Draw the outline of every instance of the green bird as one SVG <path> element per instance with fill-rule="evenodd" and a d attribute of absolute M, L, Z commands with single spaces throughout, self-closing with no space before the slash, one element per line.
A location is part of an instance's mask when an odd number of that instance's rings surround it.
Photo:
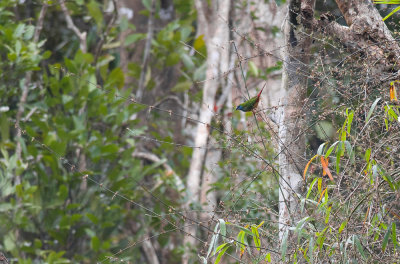
<path fill-rule="evenodd" d="M 264 86 L 261 91 L 258 94 L 258 95 L 237 106 L 236 110 L 240 110 L 244 112 L 249 112 L 257 108 L 258 104 L 260 100 L 260 96 L 264 88 Z"/>

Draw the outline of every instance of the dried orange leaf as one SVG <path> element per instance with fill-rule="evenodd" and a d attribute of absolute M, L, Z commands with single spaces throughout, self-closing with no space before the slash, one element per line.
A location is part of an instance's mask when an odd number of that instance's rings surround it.
<path fill-rule="evenodd" d="M 390 91 L 389 89 L 390 93 L 390 101 L 397 101 L 395 88 L 394 83 L 391 83 L 390 86 Z"/>
<path fill-rule="evenodd" d="M 321 162 L 323 169 L 324 172 L 329 176 L 330 180 L 334 181 L 333 177 L 328 167 L 328 162 L 322 155 L 321 158 Z"/>
<path fill-rule="evenodd" d="M 305 167 L 303 175 L 305 181 L 305 177 L 308 169 L 312 161 L 317 157 L 318 157 L 318 154 L 317 154 L 311 158 Z"/>
<path fill-rule="evenodd" d="M 318 202 L 317 206 L 319 204 L 322 199 L 323 196 L 327 189 L 327 186 L 322 192 L 318 201 Z"/>
<path fill-rule="evenodd" d="M 240 259 L 241 259 L 245 251 L 245 248 L 243 248 L 240 253 Z"/>

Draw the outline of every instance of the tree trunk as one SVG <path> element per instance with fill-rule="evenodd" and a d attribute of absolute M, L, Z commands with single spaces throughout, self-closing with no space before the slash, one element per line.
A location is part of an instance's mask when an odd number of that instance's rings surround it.
<path fill-rule="evenodd" d="M 308 0 L 304 1 L 296 0 L 289 1 L 289 16 L 286 22 L 284 33 L 285 37 L 284 68 L 282 84 L 282 89 L 287 92 L 282 102 L 284 106 L 280 108 L 279 133 L 280 142 L 279 148 L 280 154 L 279 158 L 280 172 L 279 211 L 279 236 L 281 242 L 289 226 L 293 226 L 301 217 L 300 208 L 300 202 L 299 198 L 303 188 L 303 181 L 301 172 L 305 165 L 305 137 L 303 133 L 306 125 L 305 120 L 304 104 L 307 94 L 307 83 L 308 71 L 307 69 L 310 58 L 309 52 L 310 52 L 311 37 L 303 33 L 311 30 L 314 6 L 314 0 Z"/>
<path fill-rule="evenodd" d="M 228 69 L 229 61 L 228 47 L 229 43 L 229 30 L 228 25 L 223 22 L 228 20 L 228 16 L 230 8 L 230 0 L 216 0 L 212 1 L 211 7 L 207 7 L 207 2 L 201 0 L 197 0 L 195 3 L 198 15 L 198 27 L 201 27 L 207 47 L 207 62 L 206 79 L 204 83 L 202 103 L 200 108 L 199 121 L 194 138 L 195 146 L 206 147 L 210 131 L 210 125 L 213 115 L 212 109 L 216 103 L 215 98 L 218 87 L 223 79 L 220 75 Z M 190 204 L 198 204 L 200 201 L 200 186 L 202 186 L 201 178 L 206 152 L 204 148 L 194 148 L 192 156 L 191 163 L 187 179 L 187 194 L 188 196 L 187 209 L 190 209 Z M 187 234 L 184 239 L 184 245 L 195 245 L 196 227 L 188 224 L 187 222 L 185 230 Z M 188 263 L 190 254 L 187 250 L 183 257 L 182 263 Z M 187 216 L 192 219 L 198 219 L 193 212 Z M 214 181 L 211 178 L 210 182 Z M 226 47 L 224 49 L 219 47 Z"/>
<path fill-rule="evenodd" d="M 314 25 L 315 29 L 336 39 L 350 52 L 354 52 L 361 56 L 367 55 L 372 57 L 380 67 L 375 67 L 376 72 L 399 70 L 400 54 L 399 46 L 384 22 L 378 11 L 373 5 L 371 1 L 365 0 L 356 0 L 352 1 L 340 0 L 335 0 L 344 17 L 348 26 L 343 26 L 334 21 L 332 16 L 326 14 L 322 15 L 320 20 L 315 20 Z"/>

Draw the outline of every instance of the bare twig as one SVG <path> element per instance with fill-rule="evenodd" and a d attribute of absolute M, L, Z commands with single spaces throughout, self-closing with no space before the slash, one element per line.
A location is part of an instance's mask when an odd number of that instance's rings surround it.
<path fill-rule="evenodd" d="M 85 53 L 87 52 L 86 41 L 86 37 L 87 33 L 85 32 L 81 32 L 75 25 L 73 21 L 65 4 L 65 2 L 64 0 L 60 0 L 59 2 L 62 10 L 65 16 L 66 21 L 67 23 L 67 27 L 71 29 L 77 36 L 79 38 L 80 44 L 80 49 Z"/>
<path fill-rule="evenodd" d="M 172 95 L 170 95 L 163 98 L 163 99 L 159 101 L 154 104 L 154 107 L 156 107 L 160 105 L 169 100 L 175 101 L 179 107 L 188 112 L 195 113 L 187 108 L 178 96 Z"/>
<path fill-rule="evenodd" d="M 143 60 L 141 66 L 141 73 L 140 75 L 138 89 L 136 93 L 136 99 L 140 101 L 142 97 L 145 84 L 144 83 L 147 70 L 148 61 L 150 52 L 151 45 L 151 41 L 153 37 L 154 18 L 155 6 L 155 0 L 152 0 L 150 14 L 148 22 L 148 30 L 145 44 Z"/>

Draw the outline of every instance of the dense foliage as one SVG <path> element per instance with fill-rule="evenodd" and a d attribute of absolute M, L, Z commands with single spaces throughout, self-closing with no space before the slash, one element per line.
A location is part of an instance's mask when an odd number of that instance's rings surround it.
<path fill-rule="evenodd" d="M 0 250 L 11 263 L 107 263 L 115 260 L 133 263 L 149 262 L 150 246 L 163 263 L 180 263 L 184 252 L 191 252 L 194 261 L 219 262 L 223 256 L 228 263 L 295 262 L 301 260 L 320 263 L 332 260 L 339 263 L 374 262 L 398 262 L 400 208 L 398 202 L 400 183 L 399 106 L 394 94 L 398 89 L 395 75 L 381 76 L 364 53 L 351 54 L 334 39 L 316 36 L 312 51 L 314 56 L 310 64 L 309 95 L 304 107 L 309 123 L 302 133 L 307 134 L 307 165 L 301 169 L 306 185 L 301 201 L 303 217 L 291 230 L 298 240 L 289 245 L 286 235 L 280 248 L 277 244 L 279 183 L 276 122 L 269 117 L 276 107 L 263 108 L 257 113 L 240 113 L 223 106 L 224 115 L 214 106 L 215 117 L 209 127 L 212 141 L 207 151 L 221 149 L 221 158 L 214 163 L 213 172 L 219 177 L 208 192 L 215 193 L 218 204 L 204 209 L 204 204 L 188 204 L 185 178 L 194 146 L 192 140 L 202 94 L 202 83 L 205 79 L 207 48 L 191 1 L 173 0 L 174 11 L 170 18 L 164 20 L 160 15 L 166 1 L 142 1 L 135 12 L 136 24 L 117 12 L 112 1 L 81 0 L 64 2 L 72 22 L 59 2 L 1 0 L 0 6 Z M 246 72 L 235 66 L 235 88 L 240 89 L 240 82 L 252 82 L 253 87 L 281 71 L 282 62 L 264 69 L 246 57 Z M 184 225 L 200 226 L 196 248 L 183 244 Z M 254 47 L 251 37 L 238 36 L 259 55 L 249 58 L 257 58 L 269 53 L 258 46 Z M 145 64 L 142 60 L 146 42 L 150 44 L 150 58 Z M 154 33 L 148 41 L 147 21 L 153 17 Z M 142 100 L 136 100 L 135 94 L 140 84 L 145 86 Z M 187 219 L 187 210 L 200 213 L 197 219 Z M 233 9 L 241 10 L 247 3 L 233 5 Z M 269 30 L 276 35 L 279 28 L 271 26 Z M 240 23 L 240 16 L 226 23 Z M 260 18 L 251 12 L 253 22 Z"/>

